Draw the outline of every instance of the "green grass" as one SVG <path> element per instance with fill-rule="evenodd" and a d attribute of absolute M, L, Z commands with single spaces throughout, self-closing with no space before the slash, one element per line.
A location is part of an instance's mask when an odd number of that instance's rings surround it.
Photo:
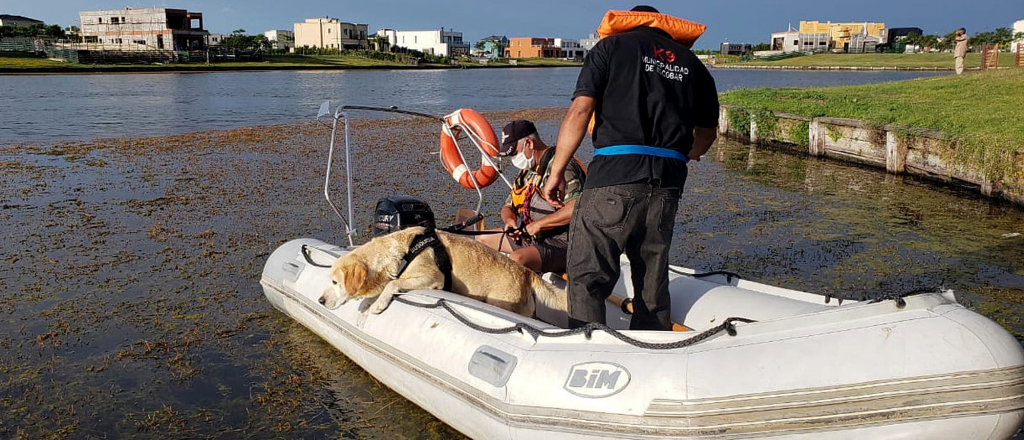
<path fill-rule="evenodd" d="M 749 89 L 733 90 L 720 95 L 721 103 L 750 111 L 776 111 L 811 117 L 838 117 L 859 119 L 874 123 L 933 129 L 942 132 L 954 145 L 951 158 L 956 164 L 972 166 L 993 176 L 1019 176 L 1023 171 L 1018 168 L 1024 154 L 1024 69 L 1008 69 L 999 71 L 969 72 L 959 76 L 948 76 L 866 85 L 819 88 Z"/>
<path fill-rule="evenodd" d="M 954 68 L 954 60 L 952 54 L 946 53 L 898 54 L 843 54 L 823 53 L 811 55 L 791 57 L 777 60 L 760 60 L 756 59 L 744 62 L 733 62 L 728 64 L 736 64 L 754 66 L 830 67 L 885 67 L 908 68 Z M 968 68 L 981 66 L 981 55 L 977 53 L 968 53 L 965 59 L 965 63 Z M 1001 66 L 1012 66 L 1014 62 L 1013 54 L 1002 53 L 999 60 Z"/>
<path fill-rule="evenodd" d="M 0 68 L 22 69 L 45 68 L 57 68 L 76 65 L 72 63 L 49 60 L 48 58 L 17 52 L 0 52 Z"/>
<path fill-rule="evenodd" d="M 263 63 L 217 63 L 220 65 L 239 65 L 250 64 L 267 65 L 279 67 L 294 67 L 298 66 L 305 67 L 315 66 L 332 67 L 376 67 L 405 66 L 406 64 L 382 60 L 373 59 L 354 55 L 316 56 L 310 55 L 291 55 L 265 55 Z"/>

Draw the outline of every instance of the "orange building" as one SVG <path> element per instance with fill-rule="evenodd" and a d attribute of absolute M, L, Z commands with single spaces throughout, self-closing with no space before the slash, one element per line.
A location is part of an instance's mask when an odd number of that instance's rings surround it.
<path fill-rule="evenodd" d="M 555 38 L 518 37 L 509 39 L 509 44 L 505 49 L 505 58 L 563 58 L 562 49 L 555 45 Z"/>

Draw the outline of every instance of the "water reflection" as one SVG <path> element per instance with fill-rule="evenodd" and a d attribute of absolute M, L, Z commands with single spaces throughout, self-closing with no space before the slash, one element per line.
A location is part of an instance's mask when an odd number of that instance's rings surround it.
<path fill-rule="evenodd" d="M 732 270 L 757 279 L 800 289 L 856 298 L 873 297 L 883 293 L 898 293 L 936 286 L 954 289 L 969 301 L 978 301 L 986 289 L 1013 289 L 1024 291 L 1024 262 L 1021 236 L 1006 235 L 1024 231 L 1024 211 L 1004 202 L 987 200 L 968 192 L 870 169 L 721 140 L 710 154 L 714 162 L 695 164 L 683 201 L 693 208 L 683 212 L 677 230 L 677 259 L 698 268 Z"/>

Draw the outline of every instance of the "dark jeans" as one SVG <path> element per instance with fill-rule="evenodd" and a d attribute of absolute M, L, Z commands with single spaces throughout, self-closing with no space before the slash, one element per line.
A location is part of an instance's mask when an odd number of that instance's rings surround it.
<path fill-rule="evenodd" d="M 570 327 L 577 327 L 589 322 L 605 323 L 606 301 L 620 275 L 620 257 L 623 253 L 629 258 L 634 289 L 634 312 L 630 325 L 631 329 L 671 330 L 671 309 L 668 285 L 668 256 L 681 189 L 677 188 L 664 188 L 648 184 L 629 184 L 586 189 L 581 194 L 570 223 L 567 269 Z"/>

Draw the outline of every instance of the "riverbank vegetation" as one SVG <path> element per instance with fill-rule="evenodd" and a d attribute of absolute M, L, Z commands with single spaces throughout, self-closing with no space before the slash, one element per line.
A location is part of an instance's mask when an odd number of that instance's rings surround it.
<path fill-rule="evenodd" d="M 780 112 L 809 117 L 833 117 L 857 119 L 880 125 L 889 124 L 911 128 L 924 128 L 939 131 L 951 142 L 954 163 L 990 171 L 1002 176 L 1018 176 L 1024 173 L 1019 167 L 1024 158 L 1024 79 L 1024 69 L 1009 69 L 866 85 L 817 88 L 763 88 L 734 90 L 722 94 L 720 100 L 725 105 L 738 107 L 749 113 Z"/>
<path fill-rule="evenodd" d="M 737 59 L 720 59 L 716 61 L 718 66 L 773 66 L 796 67 L 827 67 L 890 68 L 908 69 L 921 68 L 944 68 L 953 69 L 954 61 L 952 54 L 948 53 L 891 54 L 883 53 L 858 54 L 832 53 L 820 53 L 822 54 L 786 56 L 775 59 L 755 59 L 747 61 L 741 61 Z M 965 63 L 969 68 L 981 66 L 981 53 L 968 53 L 965 59 Z M 1012 54 L 1005 53 L 1000 56 L 1000 66 L 1012 66 L 1014 60 Z"/>

